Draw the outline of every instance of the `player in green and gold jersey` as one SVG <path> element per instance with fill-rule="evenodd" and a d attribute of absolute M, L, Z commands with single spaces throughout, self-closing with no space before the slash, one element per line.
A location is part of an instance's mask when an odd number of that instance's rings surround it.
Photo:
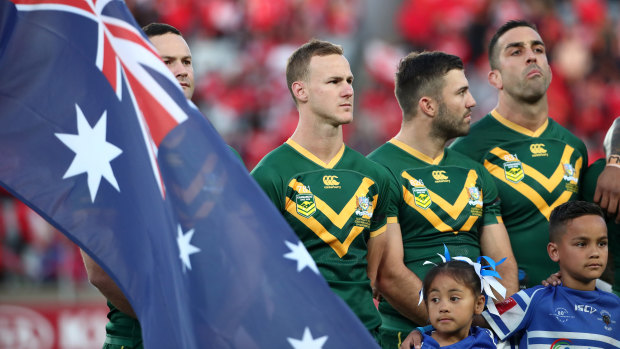
<path fill-rule="evenodd" d="M 397 207 L 397 216 L 389 216 L 386 248 L 377 274 L 376 285 L 383 298 L 379 306 L 383 322 L 380 332 L 383 348 L 397 349 L 410 330 L 427 323 L 429 317 L 423 304 L 418 305 L 418 293 L 422 286 L 421 281 L 432 266 L 423 262 L 440 262 L 446 246 L 451 254 L 466 256 L 475 260 L 482 254 L 497 260 L 508 258 L 496 268 L 503 278 L 502 282 L 509 295 L 517 291 L 517 270 L 506 230 L 501 222 L 496 186 L 492 178 L 482 165 L 445 147 L 447 140 L 468 133 L 471 114 L 475 101 L 470 93 L 461 58 L 441 52 L 411 53 L 401 61 L 396 75 L 395 94 L 403 113 L 403 123 L 400 131 L 394 138 L 367 156 L 386 167 L 392 174 L 392 206 Z"/>
<path fill-rule="evenodd" d="M 578 198 L 582 175 L 588 163 L 586 147 L 583 142 L 549 117 L 546 92 L 551 80 L 551 71 L 547 59 L 544 43 L 533 25 L 523 21 L 510 21 L 498 29 L 489 46 L 489 57 L 491 68 L 488 78 L 491 85 L 499 90 L 498 104 L 494 110 L 472 126 L 469 135 L 458 139 L 452 144 L 451 148 L 483 164 L 495 179 L 501 200 L 501 212 L 519 268 L 519 277 L 523 287 L 531 287 L 539 284 L 557 270 L 557 265 L 547 258 L 546 248 L 548 241 L 548 221 L 551 210 L 561 204 Z"/>
<path fill-rule="evenodd" d="M 291 226 L 305 246 L 333 291 L 344 299 L 372 334 L 376 338 L 381 319 L 373 301 L 370 281 L 374 274 L 380 255 L 375 247 L 381 247 L 382 234 L 386 229 L 386 213 L 389 209 L 387 199 L 389 188 L 387 171 L 343 143 L 342 125 L 351 122 L 353 117 L 353 77 L 349 64 L 340 47 L 324 41 L 313 40 L 299 47 L 290 57 L 287 64 L 287 84 L 299 110 L 299 120 L 296 130 L 288 141 L 265 156 L 251 173 Z"/>

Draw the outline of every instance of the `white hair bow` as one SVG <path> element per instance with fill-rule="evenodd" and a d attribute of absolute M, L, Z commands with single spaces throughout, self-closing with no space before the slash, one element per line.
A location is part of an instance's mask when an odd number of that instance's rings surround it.
<path fill-rule="evenodd" d="M 470 258 L 463 256 L 457 256 L 452 258 L 454 260 L 458 260 L 466 262 L 474 267 L 474 269 L 479 277 L 481 282 L 481 292 L 485 297 L 487 308 L 490 313 L 497 315 L 499 315 L 494 302 L 489 300 L 489 298 L 496 299 L 495 295 L 493 291 L 494 290 L 504 298 L 506 294 L 506 288 L 497 280 L 502 278 L 496 270 L 497 266 L 504 262 L 506 258 L 502 259 L 496 263 L 491 257 L 483 256 L 478 257 L 476 262 L 473 262 Z M 444 263 L 451 260 L 449 252 L 444 243 L 444 255 L 438 254 Z M 423 289 L 420 289 L 419 300 L 418 306 L 423 300 Z M 423 265 L 431 264 L 436 265 L 436 264 L 430 261 L 425 261 Z M 480 263 L 483 259 L 488 265 L 483 265 Z"/>

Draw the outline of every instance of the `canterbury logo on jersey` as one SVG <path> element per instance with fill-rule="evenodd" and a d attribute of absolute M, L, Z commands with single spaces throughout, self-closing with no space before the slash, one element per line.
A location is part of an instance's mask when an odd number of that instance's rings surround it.
<path fill-rule="evenodd" d="M 434 170 L 436 171 L 432 171 L 432 175 L 435 180 L 435 183 L 450 182 L 450 181 L 447 175 L 446 176 L 446 171 L 442 170 Z"/>
<path fill-rule="evenodd" d="M 332 189 L 341 188 L 340 183 L 337 179 L 338 179 L 338 176 L 332 175 L 325 175 L 327 176 L 323 176 L 322 180 L 325 186 L 324 188 L 328 189 Z"/>
<path fill-rule="evenodd" d="M 545 148 L 545 144 L 540 143 L 530 144 L 530 150 L 532 154 L 532 157 L 548 156 L 547 150 Z"/>

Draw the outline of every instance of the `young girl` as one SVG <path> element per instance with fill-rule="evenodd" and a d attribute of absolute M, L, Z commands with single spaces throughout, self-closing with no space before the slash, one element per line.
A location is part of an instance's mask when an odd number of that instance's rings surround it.
<path fill-rule="evenodd" d="M 472 326 L 472 321 L 475 314 L 481 314 L 485 305 L 485 297 L 481 292 L 481 280 L 473 266 L 464 261 L 456 260 L 450 260 L 432 268 L 427 274 L 423 283 L 423 298 L 428 310 L 430 321 L 434 329 L 423 334 L 422 348 L 448 348 L 452 349 L 471 348 L 496 348 L 496 341 L 493 333 L 487 329 Z"/>

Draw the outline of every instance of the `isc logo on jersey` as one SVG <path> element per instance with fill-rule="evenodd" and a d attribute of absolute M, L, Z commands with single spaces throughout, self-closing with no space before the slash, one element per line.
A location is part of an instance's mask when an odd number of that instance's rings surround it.
<path fill-rule="evenodd" d="M 332 175 L 323 176 L 323 180 L 324 188 L 327 189 L 341 189 L 340 183 L 338 180 L 338 176 Z"/>
<path fill-rule="evenodd" d="M 517 158 L 516 154 L 509 154 L 504 156 L 504 161 L 505 161 L 503 165 L 505 174 L 505 178 L 509 181 L 515 183 L 519 183 L 524 177 L 524 173 L 523 169 L 522 164 Z"/>
<path fill-rule="evenodd" d="M 300 215 L 306 218 L 310 217 L 316 213 L 316 206 L 314 196 L 310 190 L 309 186 L 299 184 L 296 187 L 297 194 L 295 198 L 296 206 L 296 212 Z"/>
<path fill-rule="evenodd" d="M 549 156 L 547 150 L 543 147 L 545 147 L 545 144 L 540 143 L 530 144 L 530 150 L 532 154 L 532 157 L 539 157 L 543 156 L 545 157 Z"/>

